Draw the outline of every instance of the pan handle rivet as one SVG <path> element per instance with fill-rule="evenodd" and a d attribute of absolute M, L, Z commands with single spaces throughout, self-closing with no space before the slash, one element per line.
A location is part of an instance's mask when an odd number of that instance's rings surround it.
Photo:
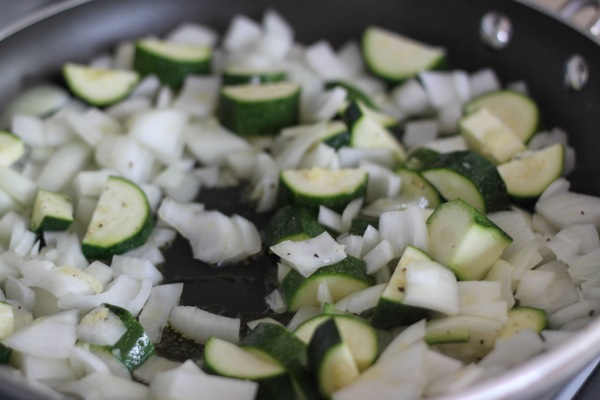
<path fill-rule="evenodd" d="M 496 50 L 501 50 L 507 46 L 512 38 L 513 34 L 513 28 L 510 19 L 501 13 L 495 11 L 491 11 L 483 15 L 480 26 L 480 32 L 481 38 L 484 44 Z"/>
<path fill-rule="evenodd" d="M 565 64 L 565 84 L 567 88 L 577 91 L 581 91 L 586 85 L 589 79 L 589 67 L 587 62 L 580 54 L 574 54 L 568 58 Z"/>

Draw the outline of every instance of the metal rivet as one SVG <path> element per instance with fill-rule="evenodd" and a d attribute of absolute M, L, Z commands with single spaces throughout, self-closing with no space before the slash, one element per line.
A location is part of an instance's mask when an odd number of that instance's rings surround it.
<path fill-rule="evenodd" d="M 578 91 L 582 90 L 586 86 L 589 79 L 589 67 L 587 62 L 580 54 L 575 54 L 568 58 L 565 64 L 565 85 L 570 89 Z"/>
<path fill-rule="evenodd" d="M 498 50 L 505 48 L 509 43 L 513 35 L 513 28 L 510 19 L 504 15 L 498 12 L 490 11 L 483 16 L 481 21 L 480 30 L 481 39 L 485 44 L 493 49 Z"/>

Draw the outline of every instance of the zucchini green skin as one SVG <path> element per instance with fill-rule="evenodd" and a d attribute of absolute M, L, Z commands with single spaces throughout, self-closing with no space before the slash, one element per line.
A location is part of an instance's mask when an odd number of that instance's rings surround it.
<path fill-rule="evenodd" d="M 373 276 L 367 274 L 364 261 L 348 255 L 346 258 L 337 263 L 320 268 L 310 276 L 306 278 L 296 271 L 292 269 L 284 278 L 281 285 L 282 292 L 290 310 L 294 311 L 304 305 L 317 305 L 316 296 L 307 296 L 311 299 L 309 304 L 301 299 L 306 291 L 310 291 L 314 290 L 316 292 L 319 282 L 338 279 L 344 280 L 344 285 L 337 288 L 330 287 L 333 296 L 341 298 L 357 290 L 363 289 L 373 285 L 375 281 Z"/>
<path fill-rule="evenodd" d="M 222 125 L 233 132 L 241 136 L 271 136 L 279 133 L 283 128 L 291 126 L 297 125 L 299 119 L 300 91 L 299 87 L 294 93 L 285 97 L 257 101 L 236 99 L 232 98 L 226 94 L 226 89 L 233 86 L 224 86 L 220 93 L 218 111 L 218 118 Z M 278 83 L 270 83 L 275 85 Z"/>
<path fill-rule="evenodd" d="M 13 350 L 5 345 L 1 343 L 0 344 L 0 365 L 6 365 L 10 363 L 11 358 Z"/>
<path fill-rule="evenodd" d="M 37 194 L 34 203 L 31 220 L 31 229 L 36 233 L 40 233 L 43 231 L 62 231 L 67 230 L 73 221 L 73 207 L 71 199 L 67 196 L 61 194 L 40 189 Z M 52 211 L 46 208 L 47 205 L 60 207 L 61 209 Z M 64 211 L 64 215 L 57 215 Z"/>
<path fill-rule="evenodd" d="M 285 170 L 280 173 L 280 183 L 278 188 L 277 201 L 278 206 L 282 207 L 286 205 L 290 205 L 303 206 L 312 210 L 318 210 L 320 206 L 324 206 L 338 212 L 342 212 L 347 205 L 352 201 L 358 198 L 366 196 L 368 180 L 368 175 L 365 173 L 365 178 L 362 183 L 350 191 L 338 193 L 334 195 L 329 195 L 323 196 L 300 192 L 291 188 L 285 178 Z"/>
<path fill-rule="evenodd" d="M 268 248 L 284 240 L 295 240 L 300 241 L 315 237 L 327 230 L 318 223 L 316 213 L 312 210 L 299 206 L 288 205 L 277 210 L 270 220 L 265 229 L 265 242 Z"/>
<path fill-rule="evenodd" d="M 483 201 L 484 210 L 478 210 L 486 213 L 504 210 L 508 210 L 510 206 L 509 198 L 505 184 L 500 175 L 495 165 L 484 157 L 472 151 L 456 151 L 447 153 L 441 154 L 423 167 L 421 171 L 425 179 L 429 180 L 428 175 L 437 173 L 437 171 L 450 171 L 469 180 L 479 193 Z M 446 200 L 454 200 L 450 196 L 434 184 L 433 185 Z"/>
<path fill-rule="evenodd" d="M 396 174 L 400 175 L 402 184 L 400 194 L 401 196 L 405 196 L 409 199 L 416 198 L 423 198 L 427 200 L 427 207 L 431 208 L 435 208 L 442 202 L 439 194 L 432 184 L 427 181 L 418 171 L 403 167 L 396 168 Z"/>
<path fill-rule="evenodd" d="M 108 309 L 119 317 L 127 329 L 123 335 L 111 348 L 114 355 L 131 371 L 143 364 L 147 359 L 155 353 L 155 348 L 142 326 L 132 314 L 127 310 L 117 306 L 109 304 L 104 304 Z"/>
<path fill-rule="evenodd" d="M 152 74 L 157 76 L 162 83 L 169 86 L 174 89 L 180 89 L 182 86 L 187 75 L 204 75 L 210 73 L 211 69 L 211 56 L 201 60 L 188 61 L 171 59 L 155 53 L 144 47 L 143 41 L 136 42 L 133 68 L 143 76 Z"/>
<path fill-rule="evenodd" d="M 438 151 L 424 147 L 420 147 L 409 153 L 402 166 L 411 170 L 419 171 L 425 166 L 435 161 L 440 155 Z"/>
<path fill-rule="evenodd" d="M 427 311 L 418 307 L 410 306 L 385 298 L 380 298 L 370 321 L 371 325 L 376 328 L 386 330 L 401 326 L 409 325 L 427 317 Z"/>

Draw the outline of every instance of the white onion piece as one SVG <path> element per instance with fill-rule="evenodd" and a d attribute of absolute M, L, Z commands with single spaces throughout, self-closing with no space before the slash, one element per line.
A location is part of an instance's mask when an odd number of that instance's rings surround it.
<path fill-rule="evenodd" d="M 384 148 L 365 148 L 343 147 L 338 150 L 339 164 L 341 168 L 354 168 L 359 166 L 362 161 L 367 161 L 379 164 L 386 167 L 392 168 L 395 163 L 395 157 L 390 149 Z"/>
<path fill-rule="evenodd" d="M 31 205 L 33 202 L 38 189 L 36 183 L 32 180 L 26 177 L 14 170 L 6 167 L 0 166 L 0 188 L 18 202 L 24 205 Z"/>
<path fill-rule="evenodd" d="M 221 126 L 215 120 L 211 120 L 206 122 L 193 123 L 188 126 L 186 130 L 186 143 L 187 147 L 197 160 L 204 165 L 220 165 L 226 160 L 227 156 L 233 152 L 246 150 L 250 149 L 247 141 L 237 135 L 230 132 Z"/>
<path fill-rule="evenodd" d="M 316 237 L 302 241 L 293 241 L 287 240 L 274 245 L 269 249 L 305 277 L 308 277 L 318 269 L 322 267 L 334 264 L 342 260 L 347 256 L 344 250 L 344 246 L 339 244 L 326 231 Z"/>
<path fill-rule="evenodd" d="M 127 329 L 119 317 L 112 312 L 105 306 L 100 306 L 95 308 L 81 318 L 77 327 L 77 333 L 78 339 L 91 344 L 103 346 L 112 346 L 124 335 Z"/>
<path fill-rule="evenodd" d="M 339 48 L 337 52 L 337 56 L 340 61 L 345 67 L 347 69 L 350 76 L 355 76 L 360 74 L 364 71 L 365 67 L 361 49 L 359 44 L 355 41 L 348 41 Z M 359 87 L 364 90 L 364 86 L 357 82 L 353 78 L 353 82 L 358 83 Z M 369 94 L 373 92 L 366 90 Z"/>
<path fill-rule="evenodd" d="M 259 24 L 247 17 L 242 15 L 236 15 L 230 22 L 230 24 L 223 38 L 223 48 L 230 52 L 239 51 L 250 46 L 259 40 L 262 34 L 262 28 Z"/>
<path fill-rule="evenodd" d="M 422 115 L 431 107 L 425 90 L 421 84 L 417 79 L 409 79 L 392 90 L 391 94 L 392 98 L 399 109 L 411 115 Z"/>
<path fill-rule="evenodd" d="M 317 315 L 321 314 L 321 308 L 314 306 L 304 306 L 300 307 L 286 326 L 288 330 L 293 331 L 303 322 Z"/>
<path fill-rule="evenodd" d="M 279 314 L 287 311 L 287 306 L 285 301 L 280 290 L 275 289 L 265 297 L 265 301 L 269 308 L 274 312 Z"/>
<path fill-rule="evenodd" d="M 193 306 L 175 306 L 169 317 L 169 322 L 171 326 L 185 336 L 203 343 L 212 336 L 235 343 L 239 341 L 239 331 L 241 322 L 239 318 L 231 318 L 209 312 Z"/>
<path fill-rule="evenodd" d="M 367 190 L 366 202 L 368 203 L 381 198 L 392 198 L 398 196 L 401 188 L 401 177 L 389 169 L 384 167 L 379 164 L 364 160 L 359 163 L 359 168 L 367 172 L 368 173 Z"/>
<path fill-rule="evenodd" d="M 597 229 L 600 229 L 600 198 L 587 195 L 570 192 L 564 192 L 539 200 L 536 204 L 535 210 L 556 227 L 561 228 L 570 225 L 576 224 L 591 223 L 595 225 Z"/>
<path fill-rule="evenodd" d="M 140 113 L 135 115 L 131 123 L 128 135 L 142 143 L 149 148 L 159 157 L 180 158 L 182 154 L 184 145 L 184 130 L 188 123 L 189 116 L 183 111 L 172 109 L 161 109 Z"/>
<path fill-rule="evenodd" d="M 425 119 L 406 122 L 402 143 L 409 149 L 433 140 L 437 138 L 439 126 L 437 120 Z"/>
<path fill-rule="evenodd" d="M 372 309 L 376 306 L 380 296 L 385 288 L 386 283 L 375 285 L 353 293 L 341 299 L 335 303 L 335 306 L 338 310 L 350 312 L 354 314 L 360 314 L 365 311 Z"/>
<path fill-rule="evenodd" d="M 336 53 L 331 46 L 329 42 L 322 40 L 307 47 L 304 53 L 305 61 L 323 80 L 341 79 L 349 77 L 351 75 L 350 71 L 342 62 L 338 57 Z"/>
<path fill-rule="evenodd" d="M 90 160 L 92 153 L 91 148 L 84 144 L 75 142 L 63 146 L 53 154 L 44 167 L 36 181 L 39 187 L 50 191 L 61 192 L 67 187 L 80 170 L 87 165 Z"/>
<path fill-rule="evenodd" d="M 148 241 L 143 245 L 138 247 L 123 254 L 125 256 L 141 259 L 148 261 L 154 265 L 160 265 L 164 264 L 165 260 L 164 256 L 159 247 L 152 241 Z"/>
<path fill-rule="evenodd" d="M 179 25 L 165 36 L 165 40 L 174 43 L 196 46 L 203 46 L 214 47 L 218 39 L 218 34 L 213 29 L 201 24 L 187 22 Z"/>
<path fill-rule="evenodd" d="M 500 281 L 462 281 L 458 283 L 458 292 L 460 303 L 460 314 L 484 317 L 496 320 L 500 322 L 505 323 L 508 317 L 507 305 L 502 296 L 502 285 Z"/>
<path fill-rule="evenodd" d="M 503 250 L 502 257 L 505 259 L 511 257 L 515 252 L 523 247 L 536 237 L 523 213 L 515 211 L 497 211 L 499 212 L 490 213 L 486 215 L 489 219 L 497 225 L 513 239 L 510 245 Z"/>
<path fill-rule="evenodd" d="M 77 194 L 80 197 L 99 197 L 107 181 L 109 176 L 117 174 L 116 172 L 108 169 L 101 169 L 93 171 L 79 171 L 73 181 L 73 184 Z"/>
<path fill-rule="evenodd" d="M 408 245 L 414 246 L 420 249 L 427 249 L 429 241 L 428 233 L 427 229 L 421 208 L 413 205 L 403 210 L 386 212 L 380 215 L 379 230 L 381 238 L 389 240 L 393 246 L 396 256 L 400 256 Z"/>
<path fill-rule="evenodd" d="M 139 322 L 143 327 L 152 343 L 158 343 L 161 341 L 162 331 L 168 320 L 171 311 L 179 302 L 183 288 L 183 283 L 176 283 L 157 286 L 153 288 L 146 303 L 143 308 L 139 316 Z"/>
<path fill-rule="evenodd" d="M 410 325 L 397 334 L 387 346 L 383 350 L 380 357 L 382 361 L 393 356 L 407 348 L 425 339 L 426 331 L 426 320 L 422 319 Z"/>
<path fill-rule="evenodd" d="M 109 169 L 114 169 L 124 177 L 138 183 L 144 182 L 148 182 L 153 174 L 155 166 L 155 158 L 152 152 L 141 144 L 129 137 L 125 136 L 107 136 L 98 143 L 95 155 L 97 163 L 102 167 Z"/>
<path fill-rule="evenodd" d="M 458 132 L 458 128 L 457 125 L 459 120 L 463 115 L 463 107 L 461 103 L 457 102 L 453 102 L 445 105 L 438 109 L 437 119 L 437 123 L 439 127 L 439 133 L 444 135 L 448 135 L 453 134 Z"/>
<path fill-rule="evenodd" d="M 129 98 L 135 98 L 139 97 L 150 98 L 155 98 L 157 95 L 161 87 L 161 83 L 159 78 L 153 74 L 144 76 L 136 86 L 133 91 L 129 96 Z"/>
<path fill-rule="evenodd" d="M 152 108 L 152 103 L 150 99 L 146 97 L 130 97 L 115 104 L 104 110 L 109 115 L 114 118 L 122 121 L 127 119 L 136 113 L 148 110 Z"/>
<path fill-rule="evenodd" d="M 262 26 L 265 33 L 278 36 L 284 38 L 289 41 L 292 42 L 294 38 L 294 31 L 292 27 L 276 10 L 272 9 L 267 9 L 263 15 L 262 22 Z"/>
<path fill-rule="evenodd" d="M 27 310 L 32 311 L 35 305 L 36 298 L 35 293 L 31 288 L 26 285 L 20 280 L 12 277 L 7 277 L 4 283 L 5 287 L 5 292 L 6 296 L 14 302 L 19 304 Z"/>
<path fill-rule="evenodd" d="M 360 258 L 362 253 L 363 244 L 363 240 L 362 236 L 356 235 L 350 235 L 344 234 L 339 236 L 336 240 L 339 243 L 345 246 L 345 253 L 356 258 Z"/>
<path fill-rule="evenodd" d="M 501 338 L 497 339 L 493 350 L 484 357 L 478 364 L 484 367 L 495 367 L 509 368 L 529 360 L 539 353 L 543 352 L 544 346 L 543 341 L 539 334 L 530 329 L 525 329 L 519 331 L 511 337 L 506 339 Z"/>
<path fill-rule="evenodd" d="M 483 94 L 489 92 L 495 91 L 501 89 L 501 85 L 499 80 L 494 70 L 490 68 L 486 68 L 479 70 L 472 73 L 469 78 L 470 82 L 471 96 L 474 98 Z"/>
<path fill-rule="evenodd" d="M 192 400 L 200 398 L 218 399 L 254 400 L 258 389 L 258 383 L 245 380 L 209 375 L 205 374 L 193 361 L 189 360 L 178 367 L 170 370 L 158 373 L 150 386 L 150 394 L 152 398 L 169 399 Z"/>
<path fill-rule="evenodd" d="M 347 91 L 341 87 L 334 87 L 333 89 L 325 91 L 319 94 L 312 100 L 308 109 L 303 111 L 303 120 L 308 122 L 321 121 L 327 121 L 333 118 L 343 106 L 347 98 Z"/>
<path fill-rule="evenodd" d="M 16 331 L 10 336 L 3 341 L 6 345 L 17 351 L 40 357 L 53 358 L 67 358 L 77 339 L 76 328 L 78 321 L 78 312 L 74 309 L 49 316 L 41 317 L 35 320 L 35 323 L 27 325 Z"/>
<path fill-rule="evenodd" d="M 104 361 L 83 347 L 76 346 L 72 348 L 68 359 L 75 376 L 79 378 L 96 372 L 105 373 L 110 373 L 110 370 Z"/>
<path fill-rule="evenodd" d="M 368 274 L 374 274 L 389 263 L 393 259 L 397 257 L 395 252 L 394 247 L 388 240 L 384 239 L 371 250 L 363 256 L 363 260 L 365 261 L 366 265 L 366 270 Z"/>
<path fill-rule="evenodd" d="M 11 126 L 11 131 L 20 137 L 23 141 L 25 143 L 32 146 L 43 146 L 47 145 L 44 123 L 40 118 L 34 116 L 22 114 L 17 114 L 13 116 Z"/>
<path fill-rule="evenodd" d="M 144 363 L 136 368 L 132 373 L 133 377 L 136 381 L 144 383 L 149 385 L 153 380 L 158 373 L 164 371 L 170 370 L 176 368 L 181 365 L 181 362 L 173 361 L 163 357 L 154 354 L 144 361 Z"/>
<path fill-rule="evenodd" d="M 317 219 L 318 223 L 337 232 L 343 232 L 341 215 L 338 213 L 324 206 L 320 205 L 319 207 L 319 211 Z"/>
<path fill-rule="evenodd" d="M 162 281 L 163 277 L 161 273 L 150 261 L 133 257 L 120 255 L 116 255 L 112 257 L 111 267 L 113 268 L 114 278 L 124 274 L 137 279 L 142 280 L 148 279 L 155 285 Z"/>
<path fill-rule="evenodd" d="M 67 105 L 70 100 L 70 94 L 63 88 L 50 84 L 41 84 L 24 91 L 12 100 L 5 109 L 0 120 L 0 124 L 3 128 L 9 123 L 13 115 L 18 114 L 22 114 L 42 117 L 50 114 L 58 110 Z"/>
<path fill-rule="evenodd" d="M 290 134 L 294 136 L 292 140 L 283 148 L 274 155 L 274 160 L 279 170 L 297 168 L 305 154 L 311 147 L 315 143 L 319 141 L 327 135 L 326 122 L 321 122 L 310 125 L 304 125 L 297 127 L 284 129 L 283 134 Z"/>
<path fill-rule="evenodd" d="M 447 315 L 457 315 L 460 309 L 459 294 L 456 278 L 451 270 L 444 266 L 433 261 L 413 261 L 406 266 L 406 289 L 403 303 L 405 304 L 441 312 Z M 507 307 L 503 304 L 505 314 Z"/>
<path fill-rule="evenodd" d="M 49 391 L 50 387 L 61 385 L 63 383 L 75 379 L 75 375 L 67 358 L 53 358 L 41 357 L 21 352 L 15 351 L 11 357 L 11 364 L 20 370 L 27 379 L 27 384 L 37 384 L 36 387 Z M 56 396 L 56 392 L 48 393 L 52 398 L 52 395 Z"/>
<path fill-rule="evenodd" d="M 93 276 L 77 268 L 66 265 L 59 267 L 46 268 L 43 266 L 34 265 L 31 261 L 28 266 L 21 268 L 23 276 L 22 282 L 31 287 L 37 287 L 42 288 L 48 291 L 58 298 L 59 298 L 69 293 L 81 295 L 89 295 L 101 293 L 103 288 L 103 284 Z"/>
<path fill-rule="evenodd" d="M 61 391 L 79 396 L 82 398 L 99 398 L 119 400 L 144 400 L 148 398 L 150 390 L 146 385 L 110 374 L 100 372 L 96 372 L 86 376 L 79 380 L 67 383 L 59 387 Z"/>
<path fill-rule="evenodd" d="M 427 148 L 443 153 L 458 151 L 468 150 L 468 146 L 465 139 L 463 135 L 457 135 L 448 137 L 440 138 L 435 140 L 424 143 L 420 146 Z"/>
<path fill-rule="evenodd" d="M 71 111 L 66 115 L 66 120 L 70 128 L 86 143 L 91 146 L 96 146 L 105 135 L 112 133 L 117 133 L 121 131 L 121 125 L 112 117 L 95 108 L 91 108 L 83 112 Z"/>

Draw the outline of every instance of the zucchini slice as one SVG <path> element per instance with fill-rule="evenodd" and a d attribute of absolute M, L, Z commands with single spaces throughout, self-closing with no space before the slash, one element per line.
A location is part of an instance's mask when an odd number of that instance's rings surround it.
<path fill-rule="evenodd" d="M 303 241 L 315 237 L 326 231 L 325 228 L 318 223 L 317 217 L 314 211 L 304 207 L 288 205 L 278 209 L 269 221 L 265 229 L 265 242 L 268 248 L 285 240 Z"/>
<path fill-rule="evenodd" d="M 116 254 L 120 254 L 143 245 L 151 233 L 153 225 L 150 205 L 144 192 L 134 183 L 121 177 L 111 176 L 105 185 L 82 242 L 82 250 L 85 256 L 90 259 L 107 259 Z"/>
<path fill-rule="evenodd" d="M 327 130 L 326 136 L 323 138 L 322 142 L 327 145 L 337 150 L 341 148 L 346 146 L 350 146 L 350 132 L 346 124 L 342 121 L 338 120 L 329 121 L 326 128 Z"/>
<path fill-rule="evenodd" d="M 9 167 L 22 158 L 25 154 L 26 148 L 24 143 L 22 139 L 18 136 L 10 132 L 4 130 L 0 130 L 0 165 L 4 166 Z"/>
<path fill-rule="evenodd" d="M 545 310 L 537 308 L 525 306 L 517 306 L 508 311 L 508 319 L 502 327 L 498 336 L 500 338 L 507 338 L 511 337 L 523 329 L 530 329 L 538 333 L 542 332 L 548 325 L 547 315 Z"/>
<path fill-rule="evenodd" d="M 422 71 L 441 68 L 446 64 L 446 58 L 445 51 L 441 48 L 430 46 L 394 32 L 375 26 L 371 26 L 364 31 L 362 39 L 362 50 L 368 67 L 374 74 L 391 83 L 398 83 L 415 76 Z"/>
<path fill-rule="evenodd" d="M 294 390 L 289 375 L 283 365 L 265 354 L 260 354 L 246 350 L 237 345 L 216 337 L 211 337 L 206 340 L 204 351 L 204 367 L 210 374 L 234 378 L 250 380 L 259 383 L 259 389 L 255 398 L 259 399 L 294 398 Z"/>
<path fill-rule="evenodd" d="M 401 176 L 401 187 L 399 195 L 404 199 L 406 203 L 410 203 L 416 201 L 428 208 L 435 208 L 442 202 L 439 194 L 433 185 L 428 181 L 417 171 L 402 166 L 396 169 L 396 173 Z M 425 204 L 417 200 L 422 199 L 427 203 Z"/>
<path fill-rule="evenodd" d="M 459 197 L 476 208 L 479 212 L 484 213 L 509 209 L 510 205 L 505 183 L 500 176 L 495 165 L 484 157 L 472 151 L 458 151 L 442 154 L 424 167 L 421 171 L 422 176 L 431 183 L 446 200 L 452 200 Z"/>
<path fill-rule="evenodd" d="M 364 261 L 348 255 L 346 258 L 334 264 L 322 267 L 307 278 L 303 277 L 298 271 L 292 270 L 287 273 L 281 284 L 281 289 L 290 311 L 295 311 L 304 306 L 318 306 L 317 294 L 318 288 L 321 283 L 326 283 L 330 291 L 333 301 L 339 300 L 350 294 L 359 290 L 364 289 L 374 284 L 374 278 L 366 273 Z"/>
<path fill-rule="evenodd" d="M 316 167 L 311 169 L 289 170 L 283 170 L 280 175 L 280 182 L 277 202 L 281 205 L 290 204 L 303 206 L 313 209 L 317 209 L 322 205 L 340 213 L 351 201 L 366 195 L 368 175 L 366 171 L 359 169 L 325 169 Z"/>
<path fill-rule="evenodd" d="M 94 106 L 101 107 L 109 105 L 117 102 L 128 96 L 133 91 L 139 80 L 139 74 L 135 71 L 111 69 L 101 69 L 79 64 L 71 63 L 66 63 L 62 70 L 65 81 L 69 89 L 73 94 L 89 104 Z"/>
<path fill-rule="evenodd" d="M 402 162 L 406 157 L 406 153 L 401 143 L 387 127 L 396 123 L 395 120 L 387 120 L 384 115 L 368 108 L 359 102 L 350 102 L 344 111 L 342 117 L 350 129 L 350 146 L 357 148 L 363 148 L 370 149 L 375 148 L 380 149 L 388 149 L 394 156 L 398 162 Z"/>
<path fill-rule="evenodd" d="M 161 40 L 148 38 L 139 40 L 136 42 L 133 66 L 141 75 L 156 75 L 161 82 L 175 89 L 179 89 L 182 86 L 186 76 L 191 74 L 198 75 L 206 74 L 210 72 L 212 53 L 212 49 L 207 46 L 203 46 L 173 43 Z"/>
<path fill-rule="evenodd" d="M 525 147 L 521 140 L 505 125 L 501 121 L 485 108 L 482 108 L 458 120 L 459 130 L 465 138 L 470 148 L 489 159 L 496 164 L 500 164 L 509 160 L 516 154 L 525 150 Z"/>
<path fill-rule="evenodd" d="M 349 347 L 342 337 L 338 329 L 334 319 L 329 319 L 316 328 L 308 346 L 308 356 L 311 369 L 316 372 L 316 377 L 320 393 L 326 398 L 339 389 L 352 383 L 360 374 Z"/>
<path fill-rule="evenodd" d="M 258 85 L 250 84 L 224 86 L 221 90 L 219 100 L 218 114 L 221 124 L 236 134 L 244 136 L 265 136 L 277 134 L 283 128 L 296 125 L 298 121 L 300 98 L 300 85 L 288 82 L 279 82 L 277 83 L 266 83 Z"/>
<path fill-rule="evenodd" d="M 427 226 L 430 239 L 430 253 L 433 259 L 453 270 L 459 280 L 478 280 L 483 278 L 491 267 L 499 258 L 505 248 L 512 242 L 512 238 L 490 220 L 462 199 L 458 198 L 449 202 L 443 203 L 435 209 L 427 221 Z"/>
<path fill-rule="evenodd" d="M 34 203 L 31 219 L 31 229 L 34 232 L 49 231 L 66 231 L 73 221 L 73 204 L 70 198 L 63 194 L 40 189 L 37 194 Z"/>
<path fill-rule="evenodd" d="M 499 173 L 506 185 L 507 191 L 511 197 L 523 200 L 530 200 L 538 198 L 542 193 L 550 184 L 561 176 L 563 172 L 565 152 L 563 144 L 556 144 L 536 151 L 526 152 L 518 155 L 512 160 L 497 167 Z"/>
<path fill-rule="evenodd" d="M 540 123 L 540 113 L 537 103 L 530 97 L 519 92 L 508 90 L 501 90 L 484 94 L 472 100 L 466 104 L 464 108 L 465 114 L 470 114 L 482 108 L 486 108 L 491 113 L 495 116 L 515 134 L 519 138 L 522 143 L 527 143 L 539 129 Z"/>
<path fill-rule="evenodd" d="M 310 343 L 317 328 L 330 319 L 334 320 L 342 339 L 348 346 L 359 371 L 363 371 L 373 364 L 379 353 L 379 344 L 377 331 L 364 320 L 351 314 L 320 314 L 304 322 L 298 326 L 294 332 L 299 339 L 306 343 Z"/>

